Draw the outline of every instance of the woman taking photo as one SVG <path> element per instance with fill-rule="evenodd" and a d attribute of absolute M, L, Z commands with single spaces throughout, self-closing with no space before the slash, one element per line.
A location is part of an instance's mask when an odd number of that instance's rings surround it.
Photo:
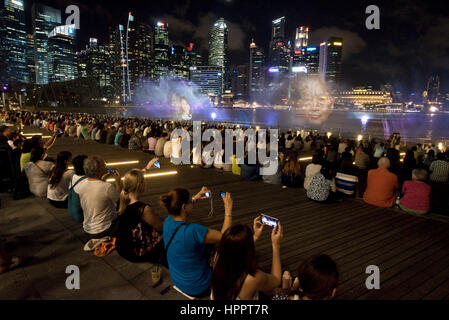
<path fill-rule="evenodd" d="M 28 179 L 30 191 L 37 197 L 46 197 L 47 193 L 48 184 L 48 180 L 52 169 L 54 165 L 53 163 L 45 160 L 47 156 L 45 149 L 41 147 L 36 147 L 31 150 L 30 162 L 24 165 L 24 171 Z"/>
<path fill-rule="evenodd" d="M 273 253 L 271 274 L 267 274 L 257 269 L 256 265 L 255 242 L 259 238 L 264 225 L 260 222 L 261 217 L 257 217 L 254 221 L 254 235 L 249 227 L 241 224 L 233 226 L 225 231 L 221 239 L 216 253 L 211 283 L 212 292 L 211 299 L 218 300 L 258 300 L 258 291 L 270 291 L 281 285 L 280 241 L 283 239 L 283 230 L 280 223 L 272 231 L 271 236 Z"/>
<path fill-rule="evenodd" d="M 69 186 L 73 176 L 74 172 L 73 170 L 68 170 L 68 165 L 71 163 L 72 155 L 69 151 L 61 151 L 57 156 L 56 163 L 51 172 L 47 192 L 47 197 L 49 201 L 54 207 L 59 208 L 67 208 L 68 204 L 68 200 L 67 199 Z"/>
<path fill-rule="evenodd" d="M 162 235 L 163 220 L 153 211 L 150 205 L 140 201 L 140 194 L 145 191 L 145 187 L 144 172 L 150 170 L 158 159 L 155 158 L 150 161 L 145 169 L 133 169 L 127 172 L 124 177 L 123 186 L 120 197 L 118 228 L 116 244 L 116 249 L 120 255 L 129 261 L 134 262 L 157 262 L 161 261 L 164 265 L 164 253 Z"/>
<path fill-rule="evenodd" d="M 205 193 L 210 191 L 205 186 L 192 199 L 188 190 L 181 188 L 174 189 L 160 198 L 161 204 L 168 212 L 169 216 L 165 219 L 163 227 L 163 235 L 170 274 L 173 284 L 184 293 L 190 296 L 197 297 L 207 297 L 210 293 L 210 283 L 212 271 L 207 257 L 204 251 L 206 244 L 215 244 L 219 242 L 223 233 L 232 225 L 232 208 L 233 202 L 230 194 L 228 192 L 223 198 L 225 210 L 225 214 L 223 226 L 220 232 L 195 223 L 189 223 L 188 220 L 192 213 L 194 203 L 200 199 L 206 199 Z"/>

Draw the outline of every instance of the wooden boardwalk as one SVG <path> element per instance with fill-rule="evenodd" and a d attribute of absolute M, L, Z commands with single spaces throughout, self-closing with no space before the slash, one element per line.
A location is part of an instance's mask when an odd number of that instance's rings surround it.
<path fill-rule="evenodd" d="M 158 196 L 176 187 L 184 187 L 195 193 L 204 185 L 213 191 L 214 216 L 208 217 L 210 202 L 206 200 L 200 202 L 194 209 L 191 221 L 203 224 L 211 228 L 220 229 L 223 221 L 224 210 L 222 202 L 217 196 L 221 190 L 230 192 L 234 200 L 233 223 L 252 224 L 253 218 L 262 213 L 279 218 L 284 227 L 284 238 L 281 244 L 281 257 L 283 270 L 290 270 L 295 276 L 297 266 L 302 259 L 311 255 L 324 253 L 330 255 L 338 264 L 341 276 L 336 298 L 345 300 L 362 299 L 449 299 L 449 222 L 436 216 L 419 217 L 406 214 L 398 210 L 377 208 L 366 204 L 357 199 L 329 205 L 319 204 L 308 200 L 303 189 L 283 189 L 278 185 L 271 185 L 260 182 L 246 182 L 231 173 L 215 169 L 204 169 L 188 165 L 174 166 L 166 159 L 161 159 L 162 171 L 177 170 L 179 174 L 148 179 L 147 189 L 141 199 L 152 204 L 157 213 L 164 217 L 165 213 L 158 204 Z M 100 154 L 107 162 L 139 160 L 139 165 L 117 166 L 121 174 L 134 167 L 142 168 L 152 156 L 144 153 L 125 150 L 121 148 L 89 141 L 85 142 L 69 138 L 60 138 L 49 153 L 53 158 L 60 150 L 70 150 L 74 156 L 80 154 Z M 267 226 L 257 244 L 258 267 L 265 271 L 269 271 L 271 267 L 271 248 L 270 231 Z M 380 270 L 380 290 L 366 290 L 365 282 L 369 275 L 364 272 L 369 265 L 377 265 Z"/>

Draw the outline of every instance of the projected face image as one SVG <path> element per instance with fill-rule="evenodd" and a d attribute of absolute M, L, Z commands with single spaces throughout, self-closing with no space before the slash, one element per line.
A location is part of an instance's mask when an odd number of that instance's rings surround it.
<path fill-rule="evenodd" d="M 299 85 L 299 89 L 301 98 L 299 102 L 302 107 L 304 108 L 305 114 L 309 122 L 315 124 L 321 124 L 327 119 L 333 108 L 334 100 L 330 95 L 327 90 L 325 85 L 321 78 L 317 77 L 304 80 Z"/>

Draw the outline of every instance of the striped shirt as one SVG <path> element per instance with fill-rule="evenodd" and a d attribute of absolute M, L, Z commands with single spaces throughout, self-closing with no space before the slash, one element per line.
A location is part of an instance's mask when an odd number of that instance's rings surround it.
<path fill-rule="evenodd" d="M 430 177 L 430 181 L 443 183 L 448 182 L 449 178 L 449 162 L 442 160 L 437 160 L 432 162 L 429 169 L 431 172 Z"/>
<path fill-rule="evenodd" d="M 335 179 L 337 190 L 338 191 L 343 193 L 347 195 L 353 195 L 355 191 L 356 185 L 357 182 L 358 184 L 358 177 L 353 175 L 347 174 L 341 172 L 337 172 Z"/>

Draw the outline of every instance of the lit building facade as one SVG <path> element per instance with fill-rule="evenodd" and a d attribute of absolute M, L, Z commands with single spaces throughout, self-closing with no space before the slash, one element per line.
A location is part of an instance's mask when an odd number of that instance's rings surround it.
<path fill-rule="evenodd" d="M 153 71 L 152 78 L 157 81 L 162 77 L 168 76 L 169 70 L 169 45 L 168 24 L 163 21 L 158 21 L 155 26 L 154 31 L 154 67 Z"/>
<path fill-rule="evenodd" d="M 75 46 L 75 25 L 62 25 L 54 28 L 50 33 L 47 45 L 48 47 L 48 62 L 49 82 L 57 82 L 74 80 L 77 76 L 77 62 Z"/>
<path fill-rule="evenodd" d="M 189 68 L 193 66 L 200 66 L 204 65 L 202 56 L 194 50 L 194 45 L 193 43 L 189 43 L 189 47 L 187 48 L 187 52 L 188 64 Z"/>
<path fill-rule="evenodd" d="M 384 105 L 393 103 L 393 99 L 391 93 L 387 91 L 383 90 L 374 90 L 370 87 L 357 87 L 349 91 L 342 91 L 337 94 L 336 97 L 335 103 L 343 105 L 348 106 Z"/>
<path fill-rule="evenodd" d="M 200 92 L 207 95 L 212 98 L 218 98 L 222 95 L 223 89 L 222 84 L 223 78 L 223 74 L 221 66 L 194 66 L 190 68 L 190 81 L 194 83 L 198 87 Z"/>
<path fill-rule="evenodd" d="M 39 85 L 48 84 L 49 80 L 49 57 L 48 48 L 49 35 L 52 30 L 61 24 L 61 11 L 57 9 L 37 3 L 34 3 L 31 10 L 32 22 L 32 29 L 34 40 L 34 63 L 36 72 L 35 73 L 35 83 Z"/>
<path fill-rule="evenodd" d="M 0 81 L 4 84 L 11 82 L 29 83 L 29 72 L 27 64 L 27 43 L 25 23 L 24 0 L 3 0 L 0 4 L 0 65 L 1 69 L 0 76 Z"/>
<path fill-rule="evenodd" d="M 211 66 L 218 66 L 222 68 L 222 72 L 223 76 L 222 78 L 223 82 L 222 87 L 227 90 L 230 86 L 230 80 L 228 60 L 228 29 L 226 24 L 223 18 L 219 18 L 214 24 L 211 29 L 209 37 L 209 51 L 208 64 Z"/>
<path fill-rule="evenodd" d="M 169 59 L 170 65 L 170 76 L 177 78 L 188 80 L 189 78 L 189 58 L 187 49 L 181 46 L 172 46 L 170 50 L 170 55 Z"/>
<path fill-rule="evenodd" d="M 303 50 L 305 48 L 308 46 L 308 38 L 309 28 L 304 26 L 300 26 L 299 28 L 296 28 L 295 41 L 294 40 L 293 55 L 293 61 L 292 65 L 295 66 L 300 66 L 305 64 Z"/>
<path fill-rule="evenodd" d="M 249 68 L 248 64 L 243 64 L 245 65 L 241 65 L 237 66 L 237 73 L 236 78 L 232 87 L 233 89 L 234 95 L 234 99 L 243 100 L 248 100 L 249 94 Z"/>
<path fill-rule="evenodd" d="M 317 46 L 308 46 L 304 48 L 302 48 L 302 54 L 304 61 L 304 66 L 306 67 L 308 75 L 309 74 L 318 74 L 319 72 L 319 66 L 320 48 Z"/>
<path fill-rule="evenodd" d="M 248 75 L 249 87 L 248 85 L 249 96 L 251 100 L 254 100 L 263 93 L 264 89 L 265 81 L 265 56 L 263 51 L 260 47 L 259 48 L 253 40 L 250 45 L 250 54 Z"/>
<path fill-rule="evenodd" d="M 110 69 L 113 94 L 116 103 L 120 102 L 124 103 L 127 99 L 125 78 L 126 68 L 127 67 L 125 57 L 123 28 L 123 24 L 118 26 L 112 27 L 109 28 L 109 51 L 111 59 L 111 65 Z"/>
<path fill-rule="evenodd" d="M 330 37 L 327 42 L 320 43 L 320 53 L 319 68 L 319 72 L 327 83 L 334 87 L 334 88 L 340 84 L 342 75 L 341 70 L 342 57 L 343 43 L 343 39 L 336 37 Z"/>

